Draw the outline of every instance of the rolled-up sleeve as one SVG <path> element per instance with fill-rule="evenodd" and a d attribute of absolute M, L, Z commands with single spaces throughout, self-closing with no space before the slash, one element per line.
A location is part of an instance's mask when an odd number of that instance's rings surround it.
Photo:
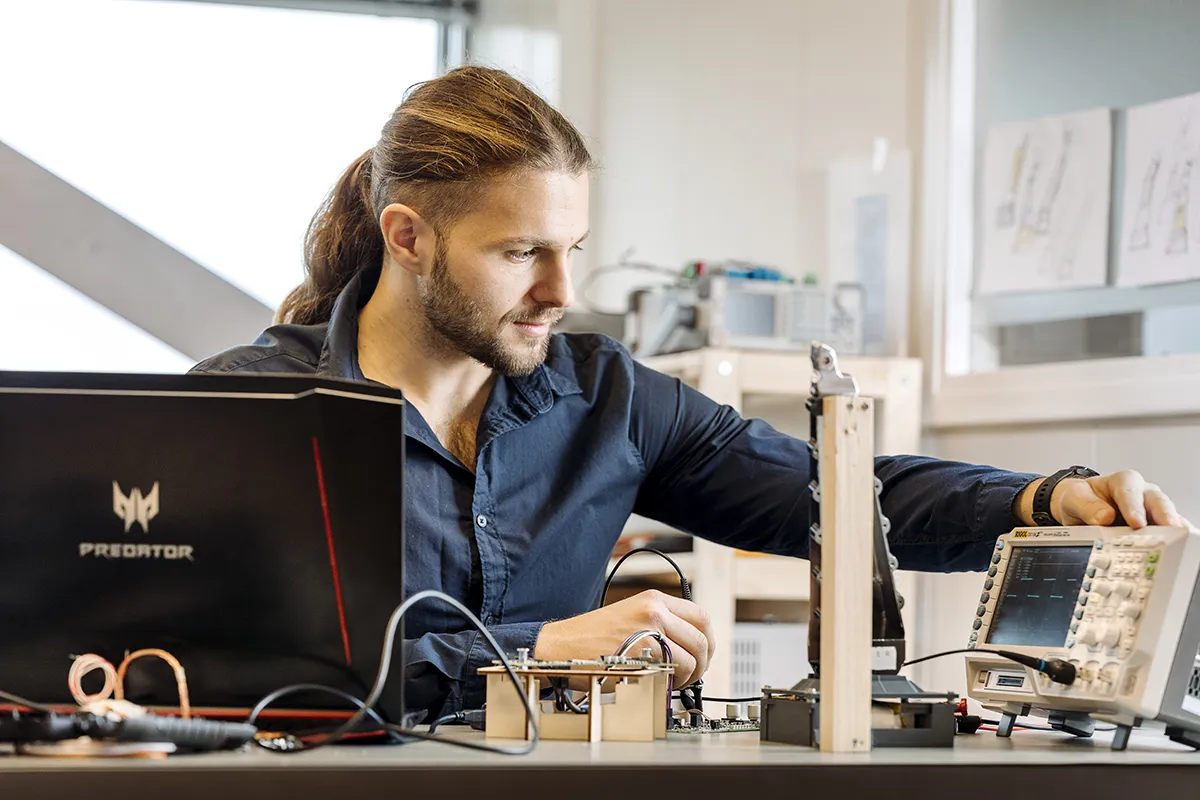
<path fill-rule="evenodd" d="M 637 500 L 635 512 L 720 544 L 752 551 L 806 557 L 808 552 L 807 487 L 809 480 L 808 443 L 778 431 L 760 419 L 745 419 L 729 406 L 719 404 L 678 380 L 634 362 L 630 442 L 645 466 L 645 478 Z M 883 484 L 881 504 L 892 524 L 889 543 L 902 568 L 929 571 L 959 571 L 985 569 L 995 538 L 1020 523 L 1013 513 L 1015 496 L 1038 475 L 913 455 L 878 456 L 874 471 Z"/>

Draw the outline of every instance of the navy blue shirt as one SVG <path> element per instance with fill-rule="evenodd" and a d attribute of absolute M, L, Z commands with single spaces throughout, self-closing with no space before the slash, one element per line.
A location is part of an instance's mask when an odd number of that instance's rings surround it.
<path fill-rule="evenodd" d="M 435 588 L 462 600 L 479 615 L 508 653 L 534 644 L 544 623 L 588 612 L 597 605 L 610 554 L 630 513 L 638 513 L 723 545 L 805 558 L 808 545 L 806 498 L 809 456 L 805 442 L 778 432 L 762 420 L 744 418 L 679 381 L 640 364 L 618 343 L 600 335 L 554 334 L 546 361 L 526 377 L 497 377 L 477 430 L 474 473 L 443 447 L 415 407 L 406 406 L 406 593 Z M 1013 515 L 1014 497 L 1037 476 L 911 455 L 877 457 L 883 509 L 892 522 L 891 547 L 903 568 L 932 571 L 984 569 L 997 536 L 1020 523 Z M 250 345 L 233 348 L 198 364 L 193 371 L 321 374 L 364 382 L 357 358 L 358 313 L 374 289 L 379 270 L 366 270 L 348 284 L 337 300 L 329 324 L 272 326 Z M 475 672 L 494 658 L 483 638 L 451 610 L 435 603 L 414 607 L 404 621 L 407 705 L 437 713 L 482 706 L 485 685 Z"/>

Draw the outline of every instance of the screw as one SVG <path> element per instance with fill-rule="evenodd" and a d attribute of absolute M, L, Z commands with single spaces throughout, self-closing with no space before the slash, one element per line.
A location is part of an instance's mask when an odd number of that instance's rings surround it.
<path fill-rule="evenodd" d="M 522 664 L 527 663 L 529 659 L 529 648 L 525 647 L 517 648 L 517 661 Z"/>
<path fill-rule="evenodd" d="M 868 403 L 864 401 L 861 405 L 861 410 L 865 410 L 864 411 L 868 410 Z"/>

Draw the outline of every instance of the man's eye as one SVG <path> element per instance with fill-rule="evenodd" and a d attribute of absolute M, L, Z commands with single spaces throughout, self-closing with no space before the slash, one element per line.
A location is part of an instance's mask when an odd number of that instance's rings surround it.
<path fill-rule="evenodd" d="M 571 250 L 582 252 L 584 248 L 581 245 L 577 244 L 572 246 Z"/>
<path fill-rule="evenodd" d="M 537 254 L 535 249 L 529 249 L 531 250 L 519 251 L 511 251 L 508 255 L 510 259 L 516 262 L 520 262 L 527 261 Z"/>

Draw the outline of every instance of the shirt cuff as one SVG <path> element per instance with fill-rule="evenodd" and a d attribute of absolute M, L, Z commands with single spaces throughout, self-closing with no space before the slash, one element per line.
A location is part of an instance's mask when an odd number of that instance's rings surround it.
<path fill-rule="evenodd" d="M 464 676 L 464 690 L 460 697 L 460 706 L 456 710 L 482 708 L 486 699 L 486 677 L 478 674 L 480 668 L 488 666 L 498 657 L 484 636 L 477 633 L 470 648 Z M 532 656 L 536 642 L 545 621 L 521 623 L 504 623 L 489 630 L 507 658 L 514 659 L 519 648 L 528 648 Z"/>
<path fill-rule="evenodd" d="M 986 539 L 994 539 L 1014 528 L 1027 524 L 1017 516 L 1015 499 L 1025 487 L 1042 476 L 1035 473 L 1011 473 L 1005 472 L 987 480 L 976 501 L 976 528 Z"/>

